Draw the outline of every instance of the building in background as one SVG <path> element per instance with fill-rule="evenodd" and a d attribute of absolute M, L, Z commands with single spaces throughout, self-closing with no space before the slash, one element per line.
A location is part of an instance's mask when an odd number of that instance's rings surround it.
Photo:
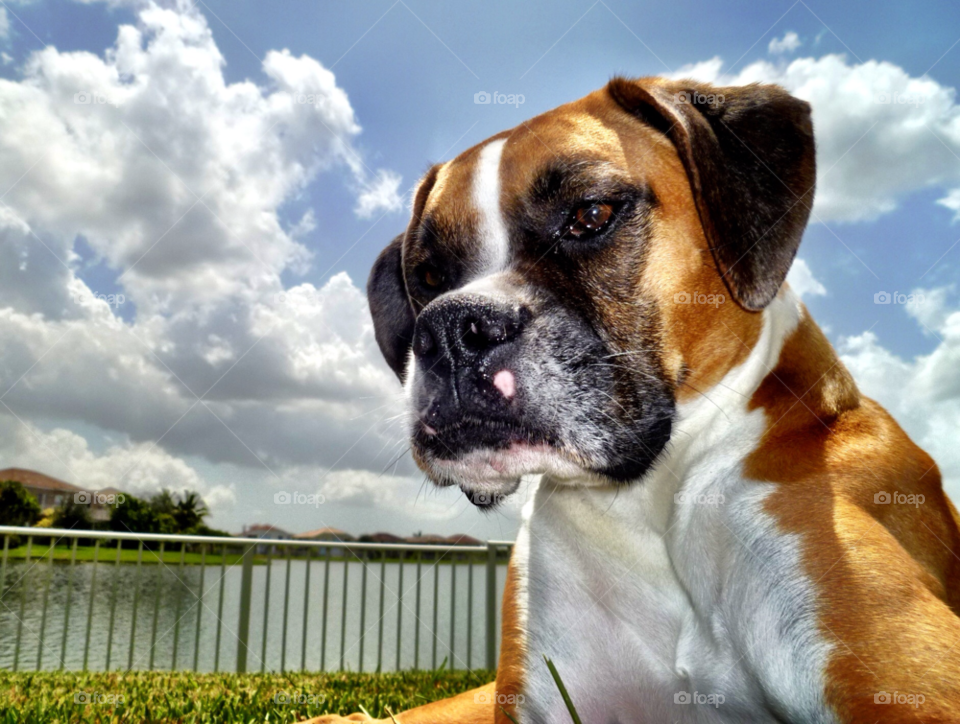
<path fill-rule="evenodd" d="M 248 526 L 244 526 L 241 533 L 241 538 L 258 538 L 268 540 L 287 540 L 293 537 L 290 533 L 276 526 L 267 524 L 255 524 Z M 258 545 L 257 552 L 263 554 L 267 552 L 270 546 L 266 545 Z"/>
<path fill-rule="evenodd" d="M 17 468 L 0 469 L 0 481 L 14 481 L 20 483 L 24 489 L 35 497 L 43 510 L 59 506 L 67 496 L 88 492 L 79 487 L 36 471 Z"/>
<path fill-rule="evenodd" d="M 299 540 L 319 541 L 342 542 L 349 542 L 356 541 L 355 537 L 345 531 L 331 527 L 322 528 L 302 533 L 295 534 L 293 538 Z M 315 549 L 319 555 L 326 555 L 328 551 L 332 556 L 343 556 L 346 550 L 342 547 L 332 545 L 328 547 L 318 547 Z"/>

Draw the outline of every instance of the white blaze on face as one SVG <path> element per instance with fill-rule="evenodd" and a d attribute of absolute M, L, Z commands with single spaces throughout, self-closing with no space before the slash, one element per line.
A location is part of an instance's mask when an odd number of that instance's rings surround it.
<path fill-rule="evenodd" d="M 480 219 L 480 234 L 482 245 L 481 260 L 481 276 L 492 274 L 504 269 L 507 263 L 509 241 L 506 227 L 503 220 L 500 202 L 501 185 L 500 180 L 500 162 L 506 139 L 500 139 L 489 143 L 481 150 L 473 182 L 473 202 L 479 213 Z"/>

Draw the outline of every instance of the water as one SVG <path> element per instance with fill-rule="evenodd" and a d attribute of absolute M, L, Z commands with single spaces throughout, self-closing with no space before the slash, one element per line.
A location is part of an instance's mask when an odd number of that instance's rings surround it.
<path fill-rule="evenodd" d="M 235 670 L 237 654 L 241 566 L 143 565 L 97 563 L 64 564 L 33 561 L 8 561 L 4 590 L 0 602 L 0 669 L 84 669 L 84 650 L 88 649 L 86 666 L 89 670 L 160 669 Z M 326 577 L 324 559 L 311 560 L 308 590 L 306 560 L 288 561 L 276 558 L 270 564 L 254 565 L 247 671 L 339 670 L 387 671 L 438 666 L 445 660 L 456 669 L 485 667 L 485 564 L 423 561 L 420 573 L 420 605 L 417 617 L 417 563 L 403 563 L 403 606 L 398 605 L 400 562 L 366 562 L 366 598 L 362 605 L 363 563 L 331 561 Z M 498 565 L 497 628 L 506 567 Z M 472 615 L 468 615 L 468 578 L 473 570 Z M 267 573 L 270 577 L 269 605 L 265 611 Z M 327 589 L 325 642 L 323 621 L 325 585 Z M 383 616 L 381 620 L 381 569 L 383 573 Z M 44 595 L 47 599 L 46 619 L 42 618 Z M 434 612 L 434 581 L 437 585 L 437 606 Z M 450 583 L 456 569 L 455 595 Z M 451 640 L 451 615 L 455 626 Z M 114 598 L 111 636 L 111 603 Z M 16 655 L 18 632 L 21 644 Z M 398 623 L 400 631 L 398 668 Z"/>

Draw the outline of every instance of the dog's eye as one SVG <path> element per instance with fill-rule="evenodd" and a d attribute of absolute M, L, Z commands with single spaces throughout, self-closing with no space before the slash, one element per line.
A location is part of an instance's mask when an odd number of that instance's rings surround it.
<path fill-rule="evenodd" d="M 563 232 L 563 236 L 570 239 L 584 239 L 592 237 L 602 232 L 614 217 L 614 208 L 611 204 L 598 202 L 583 205 L 575 209 L 568 221 Z"/>
<path fill-rule="evenodd" d="M 442 272 L 432 265 L 426 264 L 419 268 L 419 276 L 421 281 L 426 288 L 435 291 L 440 289 L 444 285 L 445 278 Z"/>

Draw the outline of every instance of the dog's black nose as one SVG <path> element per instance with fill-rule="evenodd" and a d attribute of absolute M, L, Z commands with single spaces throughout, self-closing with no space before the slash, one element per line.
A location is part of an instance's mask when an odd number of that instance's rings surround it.
<path fill-rule="evenodd" d="M 511 417 L 510 405 L 516 393 L 516 378 L 510 369 L 515 362 L 513 358 L 522 333 L 532 316 L 523 305 L 504 303 L 478 296 L 460 294 L 440 299 L 428 305 L 417 318 L 414 332 L 413 349 L 421 374 L 421 381 L 417 389 L 417 407 L 421 422 L 433 431 L 461 422 L 465 416 L 491 421 Z"/>
<path fill-rule="evenodd" d="M 529 318 L 529 312 L 523 307 L 518 305 L 508 306 L 482 297 L 462 296 L 452 296 L 435 302 L 427 306 L 417 319 L 414 336 L 413 350 L 419 361 L 426 365 L 446 362 L 455 370 L 476 366 L 491 356 L 494 350 L 519 336 Z"/>

